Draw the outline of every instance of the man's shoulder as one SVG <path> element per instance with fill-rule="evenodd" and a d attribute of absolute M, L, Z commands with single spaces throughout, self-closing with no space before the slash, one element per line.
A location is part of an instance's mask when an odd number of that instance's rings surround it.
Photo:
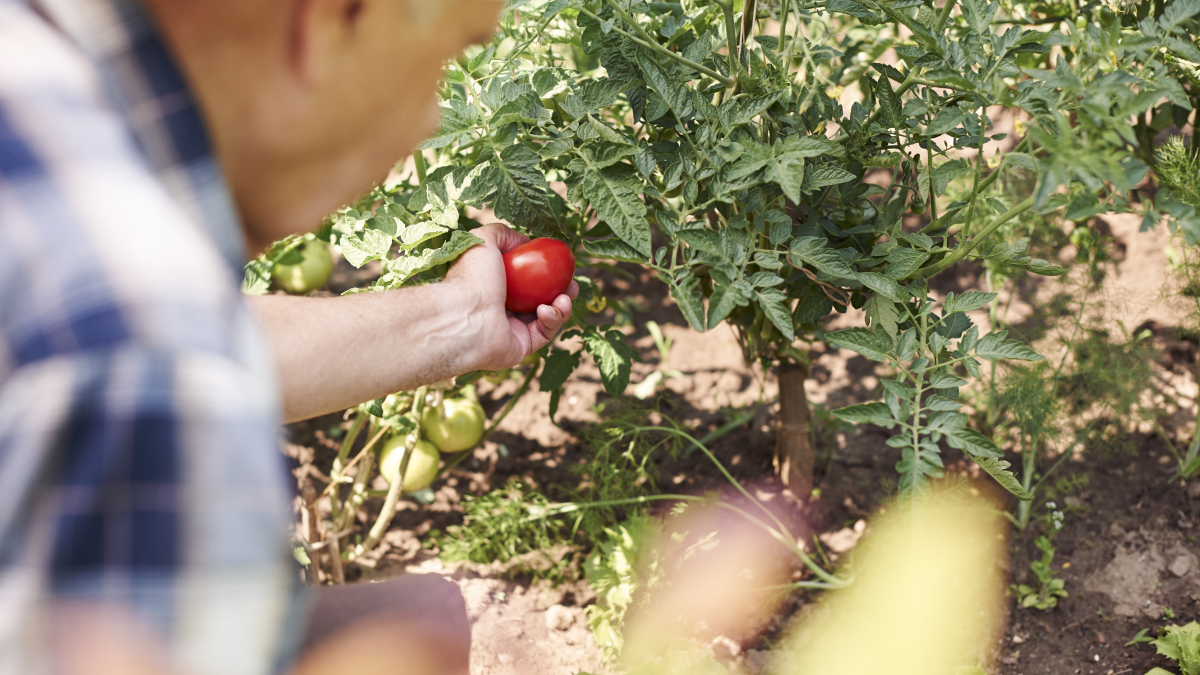
<path fill-rule="evenodd" d="M 114 109 L 96 69 L 55 30 L 21 3 L 0 0 L 0 368 L 66 351 L 94 349 L 132 341 L 145 342 L 156 348 L 235 352 L 239 333 L 244 326 L 236 275 L 207 230 L 150 167 L 124 116 Z"/>

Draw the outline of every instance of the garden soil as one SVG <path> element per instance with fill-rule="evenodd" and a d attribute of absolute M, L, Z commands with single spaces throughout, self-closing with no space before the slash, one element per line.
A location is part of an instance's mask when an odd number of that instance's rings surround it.
<path fill-rule="evenodd" d="M 1192 435 L 1197 392 L 1197 343 L 1179 337 L 1187 319 L 1162 296 L 1167 273 L 1166 232 L 1139 233 L 1137 221 L 1114 218 L 1101 223 L 1113 257 L 1090 313 L 1116 331 L 1150 331 L 1156 357 L 1152 370 L 1165 419 L 1166 440 L 1152 426 L 1131 424 L 1115 448 L 1085 449 L 1070 458 L 1057 475 L 1072 478 L 1076 488 L 1064 491 L 1055 506 L 1066 515 L 1053 564 L 1070 595 L 1048 611 L 1010 607 L 1000 640 L 992 648 L 990 673 L 1141 675 L 1154 666 L 1175 668 L 1146 644 L 1125 645 L 1143 628 L 1153 635 L 1164 625 L 1200 619 L 1200 480 L 1168 482 L 1174 465 L 1165 443 L 1182 447 Z M 815 345 L 807 394 L 817 413 L 818 474 L 813 495 L 793 496 L 774 479 L 772 466 L 776 388 L 773 377 L 743 363 L 734 333 L 724 326 L 703 335 L 691 330 L 654 278 L 602 272 L 595 275 L 612 296 L 626 300 L 627 333 L 643 359 L 633 367 L 632 387 L 660 367 L 678 370 L 681 376 L 666 379 L 660 405 L 667 414 L 702 434 L 759 405 L 752 420 L 717 440 L 711 448 L 732 473 L 760 497 L 787 506 L 799 540 L 818 542 L 834 564 L 850 555 L 861 537 L 870 535 L 871 518 L 894 495 L 898 451 L 883 445 L 888 432 L 873 427 L 857 430 L 833 426 L 820 411 L 875 398 L 883 369 L 855 354 Z M 600 419 L 598 410 L 608 402 L 595 366 L 587 359 L 566 385 L 555 424 L 548 416 L 549 394 L 531 390 L 481 448 L 438 486 L 431 504 L 404 500 L 382 545 L 370 559 L 346 567 L 348 583 L 368 583 L 407 573 L 445 574 L 461 587 L 473 625 L 472 674 L 477 675 L 567 675 L 608 672 L 587 626 L 586 608 L 596 597 L 583 580 L 556 586 L 511 572 L 513 565 L 444 564 L 426 543 L 428 533 L 461 522 L 461 498 L 503 485 L 512 476 L 542 487 L 573 480 L 570 467 L 586 460 L 576 434 L 584 426 Z M 732 672 L 758 674 L 768 659 L 767 647 L 812 606 L 816 596 L 800 593 L 781 605 L 760 635 L 733 641 L 726 636 L 704 636 Z M 321 491 L 338 444 L 334 436 L 349 424 L 336 415 L 289 426 L 284 451 L 298 462 L 297 481 Z M 1013 330 L 1043 340 L 1037 345 L 1053 358 L 1053 313 L 1038 308 L 1060 307 L 1071 282 L 1045 278 L 1019 284 L 1011 301 L 1002 293 Z M 723 486 L 719 474 L 696 456 L 659 464 L 661 480 L 672 491 L 696 494 Z M 1041 555 L 1033 544 L 1042 527 L 1032 524 L 1025 532 L 1011 531 L 1008 558 L 998 561 L 1014 583 L 1033 583 L 1029 563 Z M 496 414 L 518 387 L 516 379 L 494 385 L 479 381 L 478 396 L 489 416 Z M 967 267 L 935 289 L 939 293 L 979 288 L 981 270 Z M 645 323 L 653 320 L 673 342 L 667 363 L 661 363 Z M 947 452 L 948 472 L 975 481 L 978 473 L 957 454 Z M 365 277 L 342 263 L 331 287 L 336 293 Z M 862 318 L 852 310 L 831 320 L 828 329 L 853 326 Z M 1070 262 L 1075 251 L 1069 246 L 1060 252 L 1061 262 Z M 971 317 L 986 327 L 986 313 Z"/>

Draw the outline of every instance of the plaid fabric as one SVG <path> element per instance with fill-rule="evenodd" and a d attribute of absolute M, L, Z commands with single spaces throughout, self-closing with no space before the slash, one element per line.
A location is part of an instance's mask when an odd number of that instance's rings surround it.
<path fill-rule="evenodd" d="M 147 14 L 136 0 L 0 0 L 0 674 L 47 673 L 51 610 L 60 600 L 86 600 L 123 606 L 161 638 L 175 673 L 267 673 L 282 667 L 295 631 L 300 595 L 288 548 L 290 484 L 276 441 L 279 415 L 270 358 L 237 292 L 244 247 L 232 201 L 213 156 L 198 108 Z"/>

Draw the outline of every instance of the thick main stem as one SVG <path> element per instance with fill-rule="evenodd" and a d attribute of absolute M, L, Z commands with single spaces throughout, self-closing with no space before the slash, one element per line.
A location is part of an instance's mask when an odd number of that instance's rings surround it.
<path fill-rule="evenodd" d="M 812 492 L 815 457 L 811 434 L 810 414 L 804 386 L 809 370 L 801 365 L 786 363 L 778 367 L 780 411 L 777 426 L 776 448 L 774 462 L 776 473 L 797 498 L 805 499 Z"/>

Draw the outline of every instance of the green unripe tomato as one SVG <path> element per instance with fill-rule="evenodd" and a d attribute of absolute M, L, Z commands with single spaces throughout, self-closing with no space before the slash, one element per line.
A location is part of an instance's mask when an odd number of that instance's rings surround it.
<path fill-rule="evenodd" d="M 1087 227 L 1080 226 L 1075 228 L 1069 235 L 1070 242 L 1082 251 L 1090 250 L 1096 241 L 1094 233 Z"/>
<path fill-rule="evenodd" d="M 303 260 L 296 264 L 283 265 L 279 264 L 273 265 L 272 278 L 277 285 L 290 293 L 300 295 L 307 294 L 324 286 L 332 275 L 334 264 L 332 256 L 326 244 L 318 240 L 308 240 L 298 248 Z"/>
<path fill-rule="evenodd" d="M 434 445 L 428 442 L 417 440 L 414 446 L 412 458 L 406 469 L 402 487 L 407 494 L 428 488 L 438 476 L 440 465 L 440 455 Z M 380 455 L 380 472 L 390 484 L 397 479 L 409 436 L 396 435 L 386 442 Z"/>
<path fill-rule="evenodd" d="M 1086 29 L 1088 22 L 1086 17 L 1082 15 L 1078 15 L 1075 19 L 1075 26 L 1078 31 L 1082 31 Z"/>
<path fill-rule="evenodd" d="M 485 421 L 484 411 L 477 401 L 462 399 L 447 399 L 442 402 L 446 413 L 444 419 L 436 406 L 427 407 L 423 413 L 421 427 L 424 434 L 440 451 L 447 453 L 459 452 L 474 447 L 483 436 Z"/>
<path fill-rule="evenodd" d="M 910 210 L 913 214 L 918 215 L 925 213 L 927 206 L 923 201 L 919 200 L 912 200 L 909 205 Z"/>
<path fill-rule="evenodd" d="M 857 225 L 862 221 L 864 214 L 862 209 L 853 206 L 851 207 L 847 207 L 844 211 L 843 223 L 847 226 L 852 227 Z"/>

